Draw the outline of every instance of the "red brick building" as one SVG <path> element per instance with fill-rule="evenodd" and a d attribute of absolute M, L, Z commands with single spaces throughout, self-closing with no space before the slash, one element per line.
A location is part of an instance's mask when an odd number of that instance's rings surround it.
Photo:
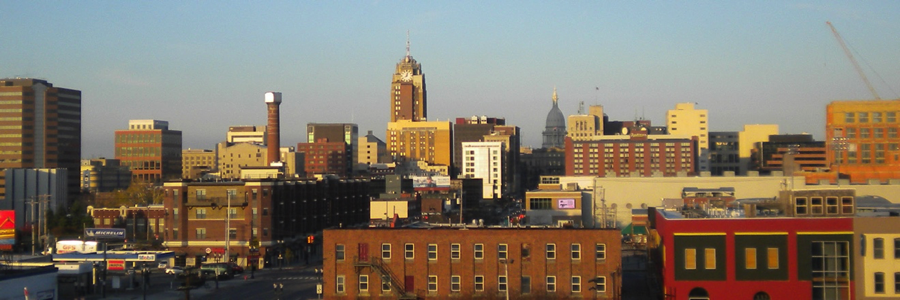
<path fill-rule="evenodd" d="M 323 249 L 325 282 L 324 293 L 326 299 L 363 299 L 388 298 L 399 299 L 452 298 L 467 299 L 479 297 L 495 299 L 507 296 L 513 299 L 579 298 L 592 299 L 616 299 L 621 293 L 621 262 L 620 233 L 616 230 L 544 228 L 487 228 L 434 227 L 415 229 L 395 229 L 385 228 L 324 230 Z"/>
<path fill-rule="evenodd" d="M 122 228 L 126 229 L 126 238 L 129 242 L 148 241 L 156 241 L 161 240 L 160 233 L 165 232 L 165 225 L 166 211 L 163 206 L 156 206 L 108 208 L 94 208 L 90 206 L 87 209 L 87 214 L 93 218 L 93 228 Z"/>
<path fill-rule="evenodd" d="M 597 136 L 591 140 L 575 141 L 567 136 L 565 140 L 565 171 L 566 176 L 583 175 L 593 175 L 603 177 L 611 174 L 617 177 L 629 177 L 634 175 L 646 177 L 652 176 L 656 173 L 666 176 L 675 176 L 679 173 L 683 173 L 687 176 L 693 176 L 696 172 L 695 154 L 697 150 L 697 137 L 685 138 L 666 135 L 648 135 L 647 127 L 635 126 L 627 135 L 605 136 Z"/>
<path fill-rule="evenodd" d="M 318 140 L 314 143 L 298 143 L 296 153 L 303 153 L 306 174 L 334 174 L 344 178 L 348 175 L 347 144 L 342 141 L 337 141 L 333 142 L 323 138 Z"/>

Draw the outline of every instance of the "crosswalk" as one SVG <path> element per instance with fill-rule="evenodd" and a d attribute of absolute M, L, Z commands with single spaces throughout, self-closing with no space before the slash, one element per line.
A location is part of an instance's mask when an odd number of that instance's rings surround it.
<path fill-rule="evenodd" d="M 320 280 L 320 277 L 318 276 L 294 276 L 290 277 L 279 277 L 275 280 L 316 280 L 316 281 Z"/>

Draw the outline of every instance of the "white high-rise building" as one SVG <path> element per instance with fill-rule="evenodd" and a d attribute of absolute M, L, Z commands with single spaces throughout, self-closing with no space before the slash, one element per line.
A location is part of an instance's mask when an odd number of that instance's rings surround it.
<path fill-rule="evenodd" d="M 505 186 L 503 175 L 504 152 L 505 146 L 503 142 L 462 142 L 463 158 L 462 177 L 467 178 L 481 178 L 483 185 L 483 193 L 482 197 L 485 199 L 498 199 L 502 196 Z"/>
<path fill-rule="evenodd" d="M 678 103 L 674 110 L 668 110 L 666 117 L 666 122 L 669 134 L 674 135 L 698 136 L 698 143 L 697 172 L 710 171 L 709 162 L 708 110 L 704 109 L 694 109 L 695 103 Z"/>

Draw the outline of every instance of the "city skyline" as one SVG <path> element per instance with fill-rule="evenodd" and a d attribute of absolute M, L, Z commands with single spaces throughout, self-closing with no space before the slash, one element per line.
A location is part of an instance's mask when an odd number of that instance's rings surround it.
<path fill-rule="evenodd" d="M 129 119 L 168 120 L 172 129 L 184 132 L 184 148 L 213 149 L 234 125 L 265 125 L 264 92 L 282 92 L 282 146 L 304 142 L 306 123 L 357 123 L 361 132 L 374 131 L 381 139 L 388 123 L 390 84 L 395 65 L 406 55 L 406 31 L 410 31 L 411 53 L 428 79 L 429 120 L 446 120 L 477 115 L 506 118 L 508 123 L 522 128 L 522 146 L 538 147 L 554 86 L 558 88 L 560 108 L 565 116 L 577 113 L 579 103 L 603 105 L 611 120 L 650 119 L 655 126 L 665 124 L 665 112 L 681 102 L 695 102 L 709 113 L 710 131 L 738 131 L 743 124 L 779 124 L 782 133 L 812 133 L 817 140 L 824 140 L 825 106 L 834 100 L 868 100 L 872 97 L 824 22 L 831 21 L 844 38 L 882 99 L 898 99 L 900 66 L 893 49 L 900 48 L 899 40 L 883 38 L 898 35 L 900 25 L 889 22 L 900 12 L 900 4 L 887 1 L 857 2 L 720 3 L 716 2 L 631 4 L 580 2 L 571 3 L 373 2 L 344 5 L 337 3 L 278 3 L 248 7 L 233 4 L 205 5 L 201 3 L 9 3 L 0 14 L 0 39 L 9 43 L 0 48 L 0 78 L 44 78 L 55 85 L 82 91 L 83 158 L 113 157 L 114 131 L 127 128 Z"/>

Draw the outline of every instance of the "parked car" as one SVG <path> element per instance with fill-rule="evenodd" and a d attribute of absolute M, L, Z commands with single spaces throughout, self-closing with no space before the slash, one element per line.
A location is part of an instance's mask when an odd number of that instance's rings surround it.
<path fill-rule="evenodd" d="M 159 262 L 158 267 L 158 269 L 167 269 L 168 265 L 167 262 Z"/>
<path fill-rule="evenodd" d="M 230 268 L 231 266 L 232 273 L 237 274 L 242 274 L 244 271 L 244 269 L 240 266 L 234 263 L 230 263 Z"/>
<path fill-rule="evenodd" d="M 201 269 L 201 275 L 200 277 L 206 280 L 216 280 L 217 275 L 215 270 L 213 269 Z M 221 273 L 221 271 L 218 275 L 218 280 L 224 280 L 232 278 L 228 273 Z"/>
<path fill-rule="evenodd" d="M 165 273 L 171 275 L 179 275 L 185 272 L 183 267 L 176 266 L 173 266 L 165 269 Z"/>

